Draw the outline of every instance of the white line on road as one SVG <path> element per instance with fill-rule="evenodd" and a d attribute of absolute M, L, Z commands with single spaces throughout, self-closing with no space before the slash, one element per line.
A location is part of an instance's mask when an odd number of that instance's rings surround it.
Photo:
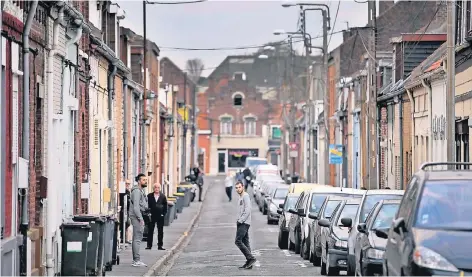
<path fill-rule="evenodd" d="M 304 268 L 308 267 L 307 266 L 304 261 L 298 261 L 294 263 L 298 264 L 300 267 Z"/>
<path fill-rule="evenodd" d="M 286 256 L 288 257 L 291 256 L 291 252 L 290 254 L 289 250 L 282 250 L 282 251 L 285 255 Z"/>
<path fill-rule="evenodd" d="M 257 262 L 253 265 L 256 267 L 260 267 L 261 266 L 259 261 L 255 261 Z"/>

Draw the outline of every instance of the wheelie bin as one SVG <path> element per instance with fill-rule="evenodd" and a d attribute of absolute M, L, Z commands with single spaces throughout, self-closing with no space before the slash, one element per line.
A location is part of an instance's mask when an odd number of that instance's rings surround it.
<path fill-rule="evenodd" d="M 168 205 L 167 212 L 164 218 L 164 226 L 168 226 L 173 222 L 175 215 L 175 213 L 174 202 L 167 199 L 168 200 L 167 203 Z"/>
<path fill-rule="evenodd" d="M 91 227 L 88 223 L 82 222 L 68 222 L 62 224 L 61 228 L 62 244 L 62 251 L 61 274 L 63 276 L 87 276 L 87 250 L 89 234 Z"/>
<path fill-rule="evenodd" d="M 76 215 L 72 218 L 74 222 L 83 222 L 88 223 L 91 227 L 89 234 L 88 240 L 87 259 L 87 275 L 94 276 L 103 276 L 104 271 L 103 258 L 104 250 L 103 246 L 104 240 L 104 231 L 105 219 L 98 215 L 92 215 L 85 214 L 81 215 Z"/>
<path fill-rule="evenodd" d="M 177 198 L 175 197 L 168 197 L 167 199 L 168 203 L 172 203 L 172 207 L 168 207 L 172 209 L 170 209 L 168 210 L 170 223 L 172 223 L 176 218 L 177 220 L 177 215 L 176 208 Z"/>
<path fill-rule="evenodd" d="M 106 218 L 105 228 L 104 253 L 104 266 L 106 271 L 110 271 L 112 270 L 113 260 L 113 249 L 112 251 L 113 245 L 113 237 L 115 221 L 114 217 L 107 215 Z"/>
<path fill-rule="evenodd" d="M 191 190 L 193 186 L 191 183 L 187 182 L 181 182 L 177 187 L 177 192 L 180 193 L 184 193 L 184 207 L 189 207 L 191 202 Z"/>
<path fill-rule="evenodd" d="M 178 198 L 177 199 L 176 204 L 176 209 L 177 213 L 182 213 L 184 205 L 184 193 L 174 193 L 174 197 Z"/>
<path fill-rule="evenodd" d="M 115 219 L 114 228 L 113 240 L 112 253 L 112 264 L 115 265 L 119 265 L 120 263 L 120 258 L 118 254 L 118 241 L 119 225 L 116 221 L 116 217 Z"/>

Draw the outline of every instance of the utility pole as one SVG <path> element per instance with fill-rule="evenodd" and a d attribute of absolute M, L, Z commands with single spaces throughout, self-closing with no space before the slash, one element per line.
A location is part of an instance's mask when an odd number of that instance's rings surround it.
<path fill-rule="evenodd" d="M 181 165 L 181 177 L 182 181 L 184 179 L 186 174 L 187 174 L 186 167 L 187 145 L 187 127 L 188 129 L 187 122 L 187 74 L 185 71 L 184 76 L 184 102 L 183 131 L 183 142 L 181 148 L 183 152 L 182 156 Z"/>
<path fill-rule="evenodd" d="M 456 14 L 455 1 L 447 1 L 447 61 L 446 65 L 447 73 L 447 80 L 446 103 L 446 118 L 447 122 L 446 126 L 447 152 L 447 162 L 455 162 L 455 90 L 455 20 Z M 449 166 L 449 169 L 453 169 L 453 166 Z"/>
<path fill-rule="evenodd" d="M 197 148 L 196 143 L 197 143 L 196 136 L 196 131 L 197 111 L 196 106 L 197 99 L 196 84 L 193 85 L 192 94 L 192 128 L 191 133 L 192 131 L 191 145 L 191 149 L 192 153 L 191 156 L 191 160 L 190 162 L 194 164 L 196 164 L 198 160 Z M 193 165 L 191 164 L 190 169 Z M 203 165 L 198 165 L 201 166 Z"/>
<path fill-rule="evenodd" d="M 330 19 L 328 15 L 326 10 L 322 10 L 323 24 L 323 80 L 322 84 L 324 99 L 324 113 L 325 137 L 325 152 L 324 156 L 325 178 L 325 184 L 330 186 L 330 175 L 329 152 L 329 109 L 330 97 L 328 89 L 328 23 Z"/>
<path fill-rule="evenodd" d="M 146 147 L 147 141 L 146 131 L 147 109 L 147 50 L 146 19 L 146 0 L 143 0 L 143 40 L 143 69 L 144 74 L 143 79 L 143 108 L 142 131 L 142 137 L 141 141 L 142 145 L 142 161 L 141 172 L 147 176 L 147 151 Z"/>
<path fill-rule="evenodd" d="M 368 23 L 371 30 L 371 34 L 369 44 L 369 49 L 368 80 L 369 94 L 367 112 L 367 129 L 371 131 L 367 136 L 367 152 L 366 150 L 368 165 L 368 189 L 378 188 L 378 161 L 377 142 L 378 138 L 377 121 L 377 89 L 376 66 L 376 0 L 370 0 L 368 3 Z"/>

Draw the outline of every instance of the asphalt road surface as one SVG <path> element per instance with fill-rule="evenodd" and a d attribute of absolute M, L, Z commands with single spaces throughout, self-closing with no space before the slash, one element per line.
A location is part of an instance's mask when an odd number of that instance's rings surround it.
<path fill-rule="evenodd" d="M 238 210 L 237 202 L 238 196 L 233 188 L 233 201 L 229 202 L 225 192 L 223 179 L 215 177 L 209 181 L 215 182 L 208 192 L 204 201 L 204 205 L 201 216 L 191 236 L 188 244 L 176 257 L 166 276 L 204 276 L 256 275 L 263 276 L 313 276 L 320 275 L 319 267 L 315 267 L 307 261 L 303 260 L 299 255 L 287 250 L 280 250 L 277 245 L 278 225 L 268 225 L 266 217 L 258 209 L 254 201 L 252 211 L 252 224 L 250 228 L 250 240 L 253 253 L 258 261 L 252 269 L 239 269 L 238 267 L 245 263 L 245 258 L 235 245 L 236 222 Z M 252 199 L 252 194 L 249 190 Z"/>

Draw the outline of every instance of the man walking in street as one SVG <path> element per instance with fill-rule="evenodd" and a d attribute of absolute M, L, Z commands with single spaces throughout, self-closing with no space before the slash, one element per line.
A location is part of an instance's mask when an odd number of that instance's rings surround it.
<path fill-rule="evenodd" d="M 143 238 L 144 226 L 145 223 L 143 215 L 147 213 L 148 209 L 148 200 L 145 194 L 144 190 L 147 186 L 147 179 L 145 175 L 141 173 L 135 179 L 137 183 L 131 190 L 131 199 L 130 204 L 129 215 L 133 229 L 132 248 L 132 252 L 133 260 L 132 265 L 137 267 L 142 266 L 148 266 L 140 260 L 140 248 L 141 242 Z"/>
<path fill-rule="evenodd" d="M 158 238 L 158 250 L 165 250 L 163 247 L 163 240 L 164 218 L 167 212 L 167 199 L 165 195 L 161 191 L 161 185 L 156 183 L 153 188 L 155 192 L 148 194 L 148 201 L 151 214 L 151 221 L 148 225 L 147 245 L 146 249 L 151 249 L 153 241 L 154 234 L 154 230 L 157 224 Z"/>
<path fill-rule="evenodd" d="M 225 188 L 227 196 L 228 196 L 229 202 L 231 202 L 232 198 L 233 180 L 233 179 L 230 172 L 228 170 L 227 176 L 225 180 Z"/>
<path fill-rule="evenodd" d="M 203 184 L 203 178 L 201 170 L 199 169 L 199 165 L 197 164 L 196 163 L 193 169 L 192 169 L 194 177 L 196 181 L 196 183 L 199 189 L 199 202 L 203 201 L 202 200 Z"/>
<path fill-rule="evenodd" d="M 239 195 L 239 212 L 237 222 L 237 229 L 235 243 L 240 250 L 246 258 L 246 263 L 239 268 L 242 269 L 251 269 L 256 261 L 255 257 L 252 255 L 251 250 L 249 238 L 249 230 L 251 222 L 251 204 L 249 194 L 244 190 L 244 186 L 242 182 L 238 181 L 235 186 L 236 190 Z"/>
<path fill-rule="evenodd" d="M 251 170 L 248 168 L 246 168 L 243 170 L 243 174 L 245 187 L 246 191 L 248 189 L 249 181 L 248 179 L 250 179 L 252 175 Z"/>

